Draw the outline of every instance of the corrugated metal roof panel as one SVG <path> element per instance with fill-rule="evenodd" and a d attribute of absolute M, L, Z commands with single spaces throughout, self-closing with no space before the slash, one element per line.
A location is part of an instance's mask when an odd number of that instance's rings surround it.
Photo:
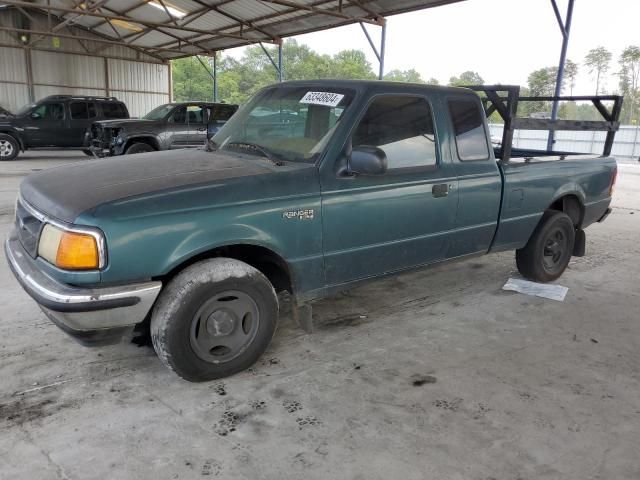
<path fill-rule="evenodd" d="M 237 0 L 216 1 L 213 5 L 227 16 L 214 11 L 198 16 L 205 7 L 201 1 L 187 0 L 162 0 L 166 6 L 185 12 L 183 19 L 171 19 L 163 9 L 151 5 L 150 1 L 161 3 L 156 0 L 107 0 L 100 10 L 83 14 L 83 8 L 75 8 L 80 16 L 73 12 L 59 12 L 63 17 L 74 18 L 73 23 L 93 28 L 102 35 L 118 41 L 135 33 L 137 22 L 147 22 L 149 28 L 170 28 L 171 33 L 182 38 L 200 34 L 209 36 L 205 43 L 208 48 L 225 49 L 275 37 L 286 37 L 358 22 L 363 19 L 370 21 L 381 17 L 459 2 L 464 0 Z M 117 34 L 98 17 L 102 12 L 121 17 L 118 21 Z M 164 36 L 158 36 L 154 45 L 145 34 L 146 39 L 139 44 L 144 48 L 157 47 L 167 42 Z M 176 52 L 156 50 L 153 54 L 167 58 L 176 58 Z M 53 6 L 67 9 L 71 8 L 65 0 L 49 0 Z M 197 47 L 183 47 L 184 57 L 198 52 Z M 33 4 L 45 9 L 47 0 L 35 0 Z M 126 26 L 126 21 L 134 25 L 130 30 Z M 322 10 L 333 12 L 328 14 Z"/>

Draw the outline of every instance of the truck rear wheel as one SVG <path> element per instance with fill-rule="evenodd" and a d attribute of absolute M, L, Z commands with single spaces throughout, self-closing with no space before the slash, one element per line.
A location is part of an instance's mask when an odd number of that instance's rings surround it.
<path fill-rule="evenodd" d="M 19 152 L 19 145 L 17 140 L 13 136 L 6 134 L 0 134 L 0 161 L 9 161 L 14 159 L 18 156 Z"/>
<path fill-rule="evenodd" d="M 572 255 L 575 239 L 575 228 L 570 217 L 562 212 L 549 210 L 544 214 L 525 247 L 516 251 L 516 261 L 519 272 L 525 277 L 532 280 L 542 282 L 549 282 L 559 278 L 568 265 Z"/>
<path fill-rule="evenodd" d="M 140 142 L 136 142 L 138 143 L 134 143 L 130 146 L 129 146 L 125 152 L 125 155 L 142 153 L 155 151 L 155 149 L 150 145 L 146 143 Z"/>
<path fill-rule="evenodd" d="M 228 376 L 244 370 L 254 364 L 267 348 L 276 330 L 278 314 L 278 300 L 274 289 L 269 281 L 260 271 L 241 261 L 227 258 L 216 258 L 198 262 L 181 271 L 163 290 L 152 312 L 151 325 L 151 336 L 155 351 L 164 364 L 184 379 L 195 382 L 211 380 Z"/>

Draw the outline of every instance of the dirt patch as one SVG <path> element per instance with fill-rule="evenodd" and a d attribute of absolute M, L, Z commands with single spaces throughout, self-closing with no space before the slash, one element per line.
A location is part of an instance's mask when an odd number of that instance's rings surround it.
<path fill-rule="evenodd" d="M 318 324 L 318 328 L 326 330 L 327 329 L 351 327 L 357 326 L 361 324 L 370 322 L 365 314 L 352 314 L 348 315 L 345 315 L 326 320 Z"/>
<path fill-rule="evenodd" d="M 26 398 L 20 398 L 10 402 L 0 404 L 0 422 L 9 424 L 9 426 L 20 425 L 42 419 L 53 415 L 63 409 L 71 406 L 65 403 L 57 403 L 53 398 L 42 398 L 30 400 Z"/>
<path fill-rule="evenodd" d="M 414 387 L 418 387 L 422 386 L 426 384 L 431 384 L 436 383 L 437 379 L 436 377 L 431 375 L 426 375 L 416 374 L 411 377 L 412 384 Z"/>

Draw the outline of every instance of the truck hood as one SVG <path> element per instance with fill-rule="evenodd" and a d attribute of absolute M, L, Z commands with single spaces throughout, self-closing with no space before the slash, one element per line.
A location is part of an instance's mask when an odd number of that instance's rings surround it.
<path fill-rule="evenodd" d="M 128 119 L 121 119 L 105 120 L 101 120 L 94 123 L 101 126 L 104 128 L 114 128 L 132 126 L 145 125 L 154 124 L 159 121 L 154 120 L 150 120 L 138 118 L 130 118 Z"/>
<path fill-rule="evenodd" d="M 274 173 L 288 167 L 278 167 L 259 157 L 246 157 L 220 152 L 211 152 L 185 149 L 105 158 L 69 164 L 28 175 L 21 185 L 20 190 L 22 198 L 41 212 L 65 222 L 73 223 L 79 215 L 106 203 L 149 193 L 192 185 L 213 183 L 237 177 Z"/>

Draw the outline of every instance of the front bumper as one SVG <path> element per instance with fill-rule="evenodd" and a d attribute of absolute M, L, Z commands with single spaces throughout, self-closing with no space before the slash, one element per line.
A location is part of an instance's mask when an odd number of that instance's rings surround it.
<path fill-rule="evenodd" d="M 99 288 L 82 288 L 60 283 L 37 268 L 33 260 L 24 249 L 16 236 L 12 234 L 5 243 L 5 252 L 10 268 L 23 288 L 38 304 L 48 318 L 59 327 L 82 344 L 88 346 L 106 345 L 116 343 L 137 324 L 143 321 L 149 312 L 162 287 L 162 283 L 157 281 Z"/>

